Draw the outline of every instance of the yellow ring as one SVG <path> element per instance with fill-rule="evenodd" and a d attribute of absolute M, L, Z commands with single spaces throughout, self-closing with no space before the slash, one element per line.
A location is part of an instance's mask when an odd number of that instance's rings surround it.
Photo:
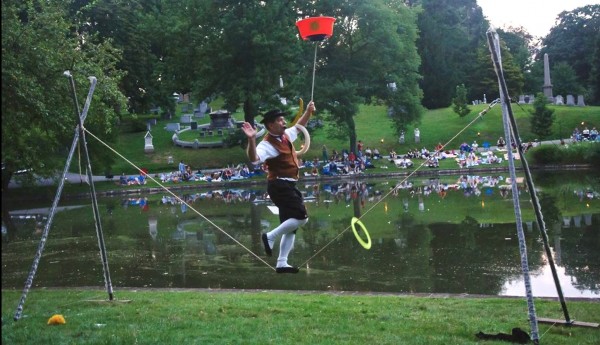
<path fill-rule="evenodd" d="M 370 236 L 366 228 L 362 222 L 357 218 L 353 217 L 351 221 L 351 226 L 355 236 L 358 242 L 366 249 L 370 249 L 372 244 Z M 367 240 L 366 242 L 360 237 L 356 229 L 355 225 L 357 222 L 366 236 Z"/>

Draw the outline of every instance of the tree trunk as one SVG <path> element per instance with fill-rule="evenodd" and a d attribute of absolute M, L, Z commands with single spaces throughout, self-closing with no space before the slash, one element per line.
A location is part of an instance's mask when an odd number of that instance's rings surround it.
<path fill-rule="evenodd" d="M 243 106 L 244 114 L 244 121 L 250 123 L 250 124 L 254 124 L 254 118 L 256 114 L 256 106 L 253 101 L 249 98 L 247 98 L 244 102 Z"/>

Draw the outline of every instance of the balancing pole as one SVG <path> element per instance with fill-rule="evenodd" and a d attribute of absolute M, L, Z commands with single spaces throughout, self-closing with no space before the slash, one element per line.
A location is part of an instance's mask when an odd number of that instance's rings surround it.
<path fill-rule="evenodd" d="M 310 100 L 312 101 L 315 99 L 313 98 L 314 92 L 315 79 L 316 69 L 316 62 L 317 54 L 318 44 L 315 44 L 314 59 L 313 67 L 312 80 L 311 92 L 311 96 Z"/>
<path fill-rule="evenodd" d="M 333 25 L 336 19 L 332 17 L 321 16 L 319 17 L 310 17 L 297 21 L 296 24 L 300 35 L 303 40 L 307 40 L 315 42 L 322 41 L 332 36 L 333 32 Z M 318 44 L 316 44 L 315 47 L 313 67 L 311 91 L 311 96 L 310 100 L 313 101 L 316 69 L 316 63 Z"/>

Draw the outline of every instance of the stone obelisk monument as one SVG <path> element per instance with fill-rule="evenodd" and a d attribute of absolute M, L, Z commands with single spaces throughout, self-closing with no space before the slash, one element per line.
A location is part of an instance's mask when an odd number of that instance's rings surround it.
<path fill-rule="evenodd" d="M 547 98 L 549 102 L 553 103 L 554 101 L 552 87 L 550 76 L 550 72 L 548 55 L 546 52 L 544 55 L 544 77 L 543 92 L 544 94 Z"/>

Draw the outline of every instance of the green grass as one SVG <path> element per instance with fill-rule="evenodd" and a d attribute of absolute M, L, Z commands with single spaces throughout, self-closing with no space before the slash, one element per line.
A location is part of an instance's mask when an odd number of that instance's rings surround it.
<path fill-rule="evenodd" d="M 124 290 L 115 292 L 116 300 L 108 303 L 106 293 L 101 290 L 77 289 L 54 290 L 37 289 L 30 291 L 24 310 L 24 317 L 15 322 L 13 318 L 20 295 L 19 291 L 2 291 L 2 344 L 9 344 L 408 344 L 481 344 L 474 335 L 480 331 L 487 333 L 510 333 L 513 327 L 518 327 L 530 333 L 526 301 L 522 298 L 481 298 L 434 296 L 384 295 L 358 295 L 346 293 L 244 292 L 196 290 Z M 600 329 L 561 326 L 539 323 L 540 344 L 598 344 L 600 340 Z M 581 321 L 599 322 L 600 303 L 569 300 L 567 304 L 571 318 Z M 538 317 L 564 319 L 560 304 L 556 301 L 537 299 L 535 304 Z M 55 313 L 65 316 L 66 324 L 49 326 L 46 321 Z M 501 341 L 486 341 L 485 344 L 507 344 Z"/>
<path fill-rule="evenodd" d="M 478 118 L 478 113 L 487 108 L 487 105 L 472 106 L 472 112 L 462 119 L 449 108 L 425 111 L 421 123 L 416 125 L 420 130 L 422 141 L 418 144 L 414 143 L 413 128 L 408 128 L 405 144 L 399 144 L 391 121 L 388 117 L 384 106 L 370 106 L 362 105 L 355 119 L 357 135 L 357 139 L 363 141 L 365 147 L 378 148 L 382 154 L 386 154 L 392 149 L 401 155 L 411 149 L 425 147 L 431 149 L 438 143 L 448 144 L 448 148 L 458 148 L 462 142 L 472 143 L 476 139 L 481 146 L 486 141 L 494 145 L 499 136 L 504 136 L 501 107 L 496 105 L 484 117 Z M 143 153 L 144 139 L 144 132 L 122 134 L 114 145 L 115 150 L 140 167 L 146 168 L 153 172 L 158 172 L 176 170 L 177 164 L 181 159 L 195 170 L 200 169 L 218 168 L 247 161 L 244 149 L 238 146 L 229 148 L 207 149 L 190 149 L 175 147 L 171 140 L 173 133 L 163 130 L 168 122 L 176 122 L 181 113 L 180 105 L 173 120 L 160 120 L 152 131 L 155 152 L 150 154 Z M 600 127 L 600 107 L 589 106 L 583 107 L 549 106 L 556 111 L 552 139 L 568 138 L 575 127 L 582 127 L 582 123 L 590 127 Z M 304 158 L 311 160 L 316 157 L 320 158 L 322 146 L 326 144 L 330 153 L 334 149 L 341 151 L 349 148 L 349 141 L 330 138 L 324 128 L 311 132 L 311 148 Z M 531 132 L 529 122 L 532 105 L 513 105 L 512 109 L 517 122 L 522 141 L 531 141 L 537 138 Z M 136 170 L 131 165 L 117 156 L 116 161 L 111 170 L 116 176 L 122 172 L 135 174 Z M 193 141 L 196 137 L 194 131 L 182 134 L 184 139 Z M 233 114 L 235 120 L 243 120 L 243 114 L 238 112 Z M 167 164 L 169 155 L 174 158 L 174 164 Z M 93 167 L 94 171 L 105 171 L 105 167 Z M 218 101 L 210 105 L 217 110 L 219 105 Z M 209 117 L 200 120 L 200 124 L 209 122 Z M 91 144 L 99 145 L 95 140 L 90 140 Z M 200 141 L 215 140 L 206 138 Z M 317 111 L 316 118 L 320 116 Z"/>

